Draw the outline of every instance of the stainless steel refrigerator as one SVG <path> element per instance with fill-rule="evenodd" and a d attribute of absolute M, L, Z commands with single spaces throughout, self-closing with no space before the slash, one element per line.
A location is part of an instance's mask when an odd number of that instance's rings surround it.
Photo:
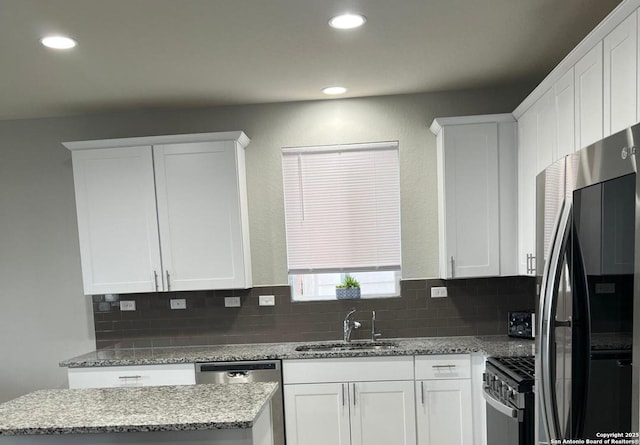
<path fill-rule="evenodd" d="M 640 378 L 640 214 L 640 182 L 637 177 L 637 166 L 636 143 L 640 149 L 640 124 L 611 136 L 562 159 L 538 175 L 536 187 L 536 252 L 540 297 L 537 313 L 536 364 L 536 444 L 562 443 L 562 439 L 606 439 L 608 434 L 619 433 L 621 438 L 637 438 L 639 419 L 638 397 Z"/>

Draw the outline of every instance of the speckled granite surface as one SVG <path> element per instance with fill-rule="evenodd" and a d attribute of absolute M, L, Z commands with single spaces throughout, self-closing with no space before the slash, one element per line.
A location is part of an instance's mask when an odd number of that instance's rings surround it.
<path fill-rule="evenodd" d="M 354 357 L 461 353 L 482 352 L 488 355 L 533 355 L 534 340 L 512 338 L 505 336 L 484 336 L 482 337 L 437 337 L 402 339 L 384 339 L 398 344 L 396 348 L 380 350 L 300 352 L 295 349 L 308 343 L 249 344 L 189 347 L 144 348 L 134 349 L 103 349 L 62 361 L 59 366 L 68 367 L 89 367 L 187 363 L 213 361 L 231 361 L 252 360 Z"/>
<path fill-rule="evenodd" d="M 0 405 L 0 435 L 34 435 L 160 431 L 177 431 L 251 428 L 255 420 L 278 387 L 278 383 L 249 383 L 238 385 L 221 385 L 217 384 L 128 388 L 40 390 Z"/>

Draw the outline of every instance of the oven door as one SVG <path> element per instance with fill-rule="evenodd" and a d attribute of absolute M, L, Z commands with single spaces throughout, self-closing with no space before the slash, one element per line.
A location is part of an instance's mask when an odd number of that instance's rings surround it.
<path fill-rule="evenodd" d="M 486 402 L 487 440 L 487 444 L 494 445 L 530 445 L 526 439 L 527 436 L 525 422 L 527 417 L 523 410 L 516 409 L 503 403 L 494 397 L 485 387 L 483 390 L 483 396 Z"/>

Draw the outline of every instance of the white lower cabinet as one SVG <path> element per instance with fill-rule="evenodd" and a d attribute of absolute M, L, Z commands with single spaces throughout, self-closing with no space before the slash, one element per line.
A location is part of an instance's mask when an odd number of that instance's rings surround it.
<path fill-rule="evenodd" d="M 385 357 L 354 359 L 320 359 L 283 361 L 284 401 L 287 445 L 416 445 L 415 398 L 413 374 L 413 356 L 400 357 Z M 390 375 L 395 375 L 397 380 L 389 380 Z M 354 380 L 354 376 L 359 376 L 360 380 Z"/>
<path fill-rule="evenodd" d="M 427 356 L 415 356 L 415 370 L 417 402 L 417 445 L 436 445 L 445 443 L 449 445 L 470 445 L 474 444 L 473 433 L 473 413 L 471 375 L 471 363 L 469 354 L 457 354 L 453 355 Z"/>
<path fill-rule="evenodd" d="M 389 382 L 363 382 L 284 385 L 287 444 L 308 445 L 385 445 L 390 444 L 407 445 L 416 444 L 413 383 L 409 381 L 393 381 Z"/>
<path fill-rule="evenodd" d="M 195 368 L 194 363 L 188 364 L 147 365 L 133 366 L 93 367 L 81 368 L 68 368 L 68 374 L 69 388 L 98 388 L 121 387 L 154 386 L 177 385 L 195 385 Z"/>
<path fill-rule="evenodd" d="M 466 379 L 463 380 L 424 380 L 416 382 L 416 391 L 418 395 L 417 412 L 417 436 L 419 445 L 437 445 L 441 444 L 456 445 L 462 445 L 473 444 L 471 381 Z"/>
<path fill-rule="evenodd" d="M 307 384 L 285 385 L 284 390 L 284 399 L 286 427 L 287 444 L 322 445 L 329 444 L 350 445 L 350 413 L 344 383 L 320 383 L 318 384 Z"/>

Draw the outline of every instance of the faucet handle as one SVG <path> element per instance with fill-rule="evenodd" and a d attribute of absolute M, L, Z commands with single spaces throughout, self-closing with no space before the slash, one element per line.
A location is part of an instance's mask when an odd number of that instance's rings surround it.
<path fill-rule="evenodd" d="M 353 324 L 353 328 L 356 329 L 360 328 L 362 326 L 360 322 L 356 321 L 354 321 Z"/>

